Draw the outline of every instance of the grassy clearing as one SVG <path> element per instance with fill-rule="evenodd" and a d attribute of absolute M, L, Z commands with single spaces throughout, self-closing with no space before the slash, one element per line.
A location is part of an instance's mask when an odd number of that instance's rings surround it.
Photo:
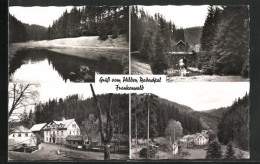
<path fill-rule="evenodd" d="M 9 160 L 19 161 L 22 160 L 28 161 L 29 160 L 39 160 L 58 161 L 64 161 L 83 160 L 103 160 L 104 158 L 104 153 L 102 152 L 96 152 L 81 150 L 68 148 L 61 145 L 43 143 L 43 147 L 41 150 L 37 151 L 34 153 L 25 153 L 9 151 Z M 128 159 L 128 154 L 119 154 L 111 153 L 111 159 L 118 160 L 124 160 Z M 60 155 L 56 152 L 60 147 L 62 152 Z"/>
<path fill-rule="evenodd" d="M 182 146 L 182 150 L 183 152 L 187 152 L 190 154 L 186 156 L 185 155 L 184 159 L 205 159 L 207 151 L 205 147 L 203 148 L 199 148 L 189 149 L 184 146 Z M 177 159 L 177 156 L 173 155 L 171 151 L 165 151 L 159 150 L 155 155 L 155 159 Z M 145 159 L 138 156 L 140 155 L 139 153 L 141 149 L 145 147 L 146 146 L 138 146 L 137 151 L 137 153 L 135 148 L 133 148 L 131 150 L 131 156 L 130 154 L 131 159 Z M 239 153 L 239 151 L 242 151 L 243 155 L 242 159 L 243 158 L 245 159 L 249 157 L 249 152 L 240 150 L 241 149 L 235 148 L 235 152 L 236 157 Z M 222 150 L 222 153 L 225 154 L 226 150 L 226 146 L 224 145 L 221 146 Z"/>

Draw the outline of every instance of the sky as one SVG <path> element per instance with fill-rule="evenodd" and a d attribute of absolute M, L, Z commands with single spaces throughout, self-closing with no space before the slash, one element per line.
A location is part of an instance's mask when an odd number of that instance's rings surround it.
<path fill-rule="evenodd" d="M 43 7 L 36 6 L 32 7 L 23 7 L 15 6 L 13 7 L 9 7 L 9 11 L 11 15 L 13 15 L 19 20 L 24 23 L 33 24 L 35 24 L 47 27 L 50 25 L 52 25 L 53 21 L 58 19 L 63 13 L 67 8 L 68 13 L 73 7 L 74 6 L 58 7 L 55 6 Z"/>
<path fill-rule="evenodd" d="M 162 98 L 164 98 L 177 103 L 189 106 L 195 110 L 199 111 L 212 109 L 229 106 L 233 103 L 236 98 L 244 96 L 246 92 L 249 93 L 249 82 L 198 82 L 187 83 L 167 83 L 159 84 L 155 87 L 149 88 L 150 92 L 155 94 Z M 83 100 L 87 98 L 92 97 L 92 93 L 90 89 L 90 84 L 84 84 L 78 83 L 64 84 L 46 83 L 41 85 L 39 90 L 40 96 L 40 101 L 45 102 L 53 98 L 64 98 L 69 95 L 76 94 L 82 95 Z M 93 85 L 96 93 L 97 94 L 109 93 L 109 89 L 104 85 Z"/>
<path fill-rule="evenodd" d="M 167 6 L 140 6 L 138 7 L 143 7 L 143 9 L 152 15 L 156 13 L 160 13 L 169 21 L 171 20 L 178 28 L 182 27 L 184 28 L 198 26 L 203 26 L 207 15 L 207 11 L 208 5 L 196 6 L 185 5 L 183 6 L 174 6 L 171 5 Z M 66 9 L 69 11 L 73 8 L 73 6 L 59 7 L 54 6 L 44 7 L 35 6 L 33 7 L 28 7 L 12 6 L 14 7 L 9 7 L 9 10 L 10 14 L 15 16 L 16 18 L 24 23 L 41 25 L 47 27 L 50 25 L 52 25 L 53 21 L 58 19 Z"/>
<path fill-rule="evenodd" d="M 246 92 L 249 93 L 249 82 L 185 82 L 181 83 L 165 83 L 159 84 L 155 87 L 149 87 L 150 92 L 160 97 L 168 100 L 174 102 L 184 105 L 188 106 L 197 111 L 207 110 L 230 106 L 238 97 L 242 98 Z M 44 103 L 50 99 L 61 98 L 65 98 L 70 95 L 79 94 L 82 99 L 86 99 L 92 97 L 92 94 L 89 83 L 43 83 L 38 86 L 39 96 L 39 102 Z M 94 90 L 97 95 L 101 94 L 110 93 L 109 88 L 105 85 L 101 85 L 93 84 Z M 34 107 L 29 108 L 27 112 L 34 109 Z M 24 109 L 21 109 L 21 114 Z M 16 116 L 12 118 L 17 118 Z"/>
<path fill-rule="evenodd" d="M 181 6 L 175 6 L 169 5 L 167 6 L 139 6 L 137 7 L 141 7 L 151 15 L 154 16 L 155 13 L 159 13 L 163 15 L 167 21 L 171 21 L 170 20 L 179 28 L 181 27 L 184 28 L 199 26 L 203 26 L 207 15 L 208 9 L 207 11 L 208 5 L 196 6 L 187 5 Z"/>
<path fill-rule="evenodd" d="M 238 97 L 243 97 L 247 91 L 249 94 L 249 82 L 195 82 L 187 83 L 189 82 L 183 83 L 170 83 L 156 87 L 150 89 L 151 93 L 155 94 L 160 97 L 180 104 L 188 106 L 197 111 L 200 111 L 230 106 Z"/>

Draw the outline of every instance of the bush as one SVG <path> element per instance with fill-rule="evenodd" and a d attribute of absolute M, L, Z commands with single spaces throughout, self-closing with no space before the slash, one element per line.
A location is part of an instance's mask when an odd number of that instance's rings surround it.
<path fill-rule="evenodd" d="M 115 25 L 112 29 L 112 39 L 114 39 L 118 37 L 120 29 Z"/>
<path fill-rule="evenodd" d="M 100 40 L 104 40 L 108 39 L 108 35 L 107 28 L 100 28 L 102 29 L 98 31 L 98 35 Z"/>
<path fill-rule="evenodd" d="M 129 57 L 130 56 L 126 55 L 121 58 L 121 62 L 123 67 L 123 70 L 122 74 L 129 74 Z"/>
<path fill-rule="evenodd" d="M 245 78 L 249 77 L 249 64 L 248 60 L 244 63 L 241 73 L 242 77 L 247 77 Z"/>
<path fill-rule="evenodd" d="M 153 148 L 155 147 L 149 146 L 149 158 L 155 158 L 155 154 L 157 153 L 157 149 Z M 144 149 L 140 150 L 140 157 L 144 158 L 148 158 L 147 152 L 147 148 L 142 148 Z"/>

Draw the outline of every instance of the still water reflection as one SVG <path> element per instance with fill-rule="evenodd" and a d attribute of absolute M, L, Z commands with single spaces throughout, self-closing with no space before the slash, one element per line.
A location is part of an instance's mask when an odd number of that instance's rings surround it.
<path fill-rule="evenodd" d="M 96 60 L 85 59 L 73 56 L 65 55 L 58 53 L 42 49 L 28 49 L 26 50 L 17 51 L 17 52 L 10 62 L 9 73 L 10 81 L 15 82 L 35 82 L 33 83 L 42 82 L 94 82 L 96 73 L 101 74 L 122 74 L 123 68 L 119 61 L 111 60 L 104 58 L 100 58 Z"/>

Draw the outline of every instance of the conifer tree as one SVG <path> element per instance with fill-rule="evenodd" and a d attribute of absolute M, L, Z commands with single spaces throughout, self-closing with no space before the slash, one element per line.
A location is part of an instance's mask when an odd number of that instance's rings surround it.
<path fill-rule="evenodd" d="M 218 30 L 215 37 L 214 42 L 214 46 L 212 52 L 212 57 L 210 62 L 213 68 L 214 73 L 217 74 L 240 75 L 244 66 L 248 70 L 247 64 L 243 63 L 248 62 L 249 50 L 249 32 L 248 23 L 249 17 L 248 10 L 248 6 L 239 5 L 241 6 L 226 6 L 221 14 L 221 19 L 218 26 Z M 245 70 L 244 71 L 244 75 L 248 75 Z"/>
<path fill-rule="evenodd" d="M 221 146 L 218 142 L 214 141 L 215 142 L 210 143 L 208 148 L 207 150 L 206 159 L 218 159 L 222 158 L 222 155 Z"/>
<path fill-rule="evenodd" d="M 235 151 L 233 147 L 233 144 L 230 142 L 227 147 L 227 149 L 225 154 L 225 158 L 228 159 L 235 159 L 236 158 L 235 155 Z"/>

